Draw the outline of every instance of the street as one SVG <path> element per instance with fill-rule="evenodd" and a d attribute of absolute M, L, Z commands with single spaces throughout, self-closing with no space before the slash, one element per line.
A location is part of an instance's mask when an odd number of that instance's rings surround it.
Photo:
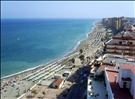
<path fill-rule="evenodd" d="M 70 93 L 68 99 L 83 99 L 84 97 L 84 93 L 86 92 L 87 84 L 87 76 L 91 73 L 89 71 L 89 67 L 88 66 L 84 66 L 79 70 L 78 71 L 78 75 L 76 80 L 75 81 L 75 85 L 74 83 L 73 88 Z M 84 78 L 84 74 L 87 74 L 86 78 L 85 76 Z M 86 71 L 87 69 L 87 73 Z M 82 75 L 81 73 L 82 71 Z M 83 83 L 82 81 L 83 79 Z"/>

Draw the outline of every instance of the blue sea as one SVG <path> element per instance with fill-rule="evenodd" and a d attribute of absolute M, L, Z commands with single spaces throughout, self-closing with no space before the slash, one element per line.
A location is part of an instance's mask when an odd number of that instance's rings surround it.
<path fill-rule="evenodd" d="M 53 60 L 61 57 L 69 52 L 73 51 L 73 50 L 80 40 L 86 38 L 86 34 L 90 32 L 94 26 L 95 21 L 97 21 L 97 19 L 2 19 L 1 22 L 1 77 L 5 76 L 25 70 L 39 65 L 42 64 L 53 61 Z"/>

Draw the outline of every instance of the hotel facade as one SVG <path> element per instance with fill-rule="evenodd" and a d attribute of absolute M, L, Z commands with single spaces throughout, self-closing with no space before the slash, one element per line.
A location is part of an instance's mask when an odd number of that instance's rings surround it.
<path fill-rule="evenodd" d="M 130 56 L 135 57 L 135 35 L 131 35 L 135 33 L 125 32 L 121 34 L 116 36 L 113 36 L 112 39 L 104 43 L 104 50 L 106 54 L 120 55 L 123 56 Z"/>

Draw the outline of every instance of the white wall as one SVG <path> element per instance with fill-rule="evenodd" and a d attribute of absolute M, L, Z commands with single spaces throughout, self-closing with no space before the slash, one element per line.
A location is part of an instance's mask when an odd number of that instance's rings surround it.
<path fill-rule="evenodd" d="M 61 84 L 60 83 L 59 88 L 61 88 L 64 82 L 64 79 Z"/>
<path fill-rule="evenodd" d="M 130 91 L 131 95 L 135 96 L 134 95 L 135 87 L 135 76 L 131 71 L 131 86 Z M 134 98 L 135 98 L 135 97 L 134 97 Z"/>
<path fill-rule="evenodd" d="M 130 77 L 131 70 L 127 69 L 122 69 L 122 76 L 123 78 L 127 78 Z"/>
<path fill-rule="evenodd" d="M 55 87 L 56 86 L 59 88 L 61 88 L 64 82 L 64 80 L 63 80 L 60 85 L 57 85 L 53 84 L 54 89 Z"/>
<path fill-rule="evenodd" d="M 122 79 L 122 68 L 120 66 L 119 70 L 118 81 L 120 88 L 124 87 L 122 85 L 121 77 Z"/>
<path fill-rule="evenodd" d="M 106 88 L 108 95 L 108 99 L 114 99 L 114 94 L 112 92 L 110 84 L 108 78 L 108 76 L 105 69 L 105 76 Z"/>
<path fill-rule="evenodd" d="M 135 94 L 134 96 L 135 92 L 135 76 L 131 70 L 125 70 L 121 69 L 121 68 L 120 66 L 119 72 L 118 79 L 119 77 L 118 82 L 120 87 L 123 88 L 123 81 L 121 80 L 122 76 L 124 78 L 128 78 L 128 76 L 131 80 L 131 84 L 130 82 L 127 82 L 127 87 L 128 87 L 131 94 L 134 98 L 135 99 Z"/>

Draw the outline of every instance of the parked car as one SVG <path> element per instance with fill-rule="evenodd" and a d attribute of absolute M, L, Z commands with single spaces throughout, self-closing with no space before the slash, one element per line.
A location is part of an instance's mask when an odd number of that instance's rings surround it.
<path fill-rule="evenodd" d="M 85 81 L 81 80 L 80 83 L 81 84 Z"/>
<path fill-rule="evenodd" d="M 82 72 L 79 73 L 82 74 Z"/>
<path fill-rule="evenodd" d="M 87 75 L 85 73 L 83 77 L 86 77 Z"/>

